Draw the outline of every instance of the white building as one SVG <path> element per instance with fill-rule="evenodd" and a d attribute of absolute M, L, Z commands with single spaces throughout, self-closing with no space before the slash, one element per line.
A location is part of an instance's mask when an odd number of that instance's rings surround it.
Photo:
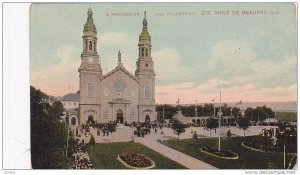
<path fill-rule="evenodd" d="M 79 94 L 77 93 L 71 93 L 64 95 L 61 99 L 61 104 L 62 102 L 63 106 L 66 110 L 71 109 L 78 108 L 79 106 Z"/>
<path fill-rule="evenodd" d="M 139 50 L 135 74 L 133 74 L 126 69 L 123 65 L 120 50 L 116 62 L 116 67 L 105 75 L 102 73 L 102 69 L 99 63 L 99 55 L 97 49 L 97 31 L 93 21 L 91 8 L 88 12 L 87 22 L 84 27 L 83 34 L 83 51 L 81 55 L 81 64 L 78 70 L 79 74 L 80 99 L 79 103 L 80 115 L 79 113 L 80 123 L 84 123 L 89 120 L 93 120 L 99 122 L 103 122 L 116 121 L 122 123 L 126 121 L 130 123 L 134 121 L 138 122 L 152 121 L 156 120 L 155 109 L 155 79 L 154 64 L 151 55 L 151 38 L 147 26 L 146 11 L 144 15 L 142 32 L 139 36 L 138 50 Z"/>

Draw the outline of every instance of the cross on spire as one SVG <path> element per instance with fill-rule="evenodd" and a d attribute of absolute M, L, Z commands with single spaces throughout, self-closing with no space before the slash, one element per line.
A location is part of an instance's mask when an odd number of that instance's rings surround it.
<path fill-rule="evenodd" d="M 88 13 L 88 19 L 92 19 L 92 15 L 93 15 L 91 8 L 89 8 L 87 15 Z"/>
<path fill-rule="evenodd" d="M 120 64 L 121 60 L 121 53 L 119 49 L 118 56 L 118 61 Z"/>
<path fill-rule="evenodd" d="M 147 26 L 148 22 L 147 24 L 146 14 L 147 12 L 145 10 L 144 15 L 143 26 L 143 30 L 147 30 Z"/>
<path fill-rule="evenodd" d="M 121 53 L 119 49 L 118 56 L 118 65 L 122 65 L 121 57 Z"/>

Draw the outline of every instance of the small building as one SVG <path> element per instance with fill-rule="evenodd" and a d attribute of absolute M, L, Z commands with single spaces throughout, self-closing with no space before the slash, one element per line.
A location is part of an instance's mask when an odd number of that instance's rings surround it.
<path fill-rule="evenodd" d="M 78 108 L 79 106 L 79 93 L 69 93 L 65 95 L 64 95 L 61 100 L 62 103 L 64 108 L 67 110 L 70 109 Z"/>
<path fill-rule="evenodd" d="M 78 113 L 79 115 L 79 108 L 75 108 L 71 109 L 68 109 L 66 112 L 68 116 L 68 121 L 70 122 L 68 122 L 71 127 L 75 127 L 79 126 L 79 120 L 78 115 L 79 117 Z"/>
<path fill-rule="evenodd" d="M 181 113 L 183 112 L 179 111 L 171 118 L 177 120 L 184 124 L 193 125 L 195 125 L 205 127 L 209 118 L 211 118 L 210 116 L 194 117 L 186 117 Z M 221 125 L 223 126 L 227 125 L 236 124 L 236 119 L 232 116 L 222 116 Z"/>

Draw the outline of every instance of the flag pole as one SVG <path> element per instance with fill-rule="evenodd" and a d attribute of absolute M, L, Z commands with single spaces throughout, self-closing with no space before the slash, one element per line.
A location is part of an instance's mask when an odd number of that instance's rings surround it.
<path fill-rule="evenodd" d="M 220 138 L 221 134 L 221 118 L 222 114 L 221 107 L 221 90 L 220 93 L 220 106 L 218 114 L 219 118 L 219 147 L 218 149 L 220 152 L 221 148 L 221 142 Z"/>

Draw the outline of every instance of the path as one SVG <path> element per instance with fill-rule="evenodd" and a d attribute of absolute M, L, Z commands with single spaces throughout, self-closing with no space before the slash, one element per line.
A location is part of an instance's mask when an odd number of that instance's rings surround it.
<path fill-rule="evenodd" d="M 150 139 L 141 138 L 137 138 L 137 141 L 142 144 L 153 150 L 170 159 L 188 168 L 189 169 L 217 169 L 217 168 L 204 162 L 192 157 L 180 152 L 176 150 L 159 143 L 157 141 Z"/>

